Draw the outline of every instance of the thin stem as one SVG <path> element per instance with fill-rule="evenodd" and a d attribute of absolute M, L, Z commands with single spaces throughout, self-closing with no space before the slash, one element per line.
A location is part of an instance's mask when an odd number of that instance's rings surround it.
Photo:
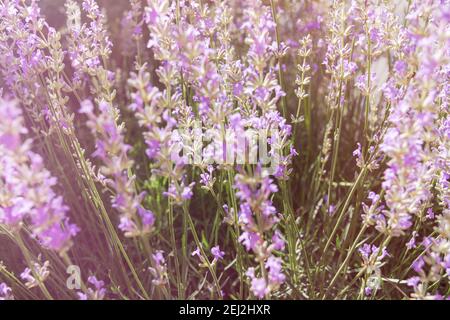
<path fill-rule="evenodd" d="M 40 276 L 36 271 L 29 251 L 25 244 L 19 231 L 15 234 L 15 238 L 19 247 L 22 252 L 24 256 L 28 266 L 32 273 L 34 278 L 37 282 L 39 287 L 47 299 L 52 300 L 54 300 L 52 296 L 46 287 Z"/>
<path fill-rule="evenodd" d="M 213 278 L 213 279 L 218 297 L 221 299 L 223 298 L 221 288 L 215 271 L 209 260 L 207 255 L 202 246 L 195 228 L 195 224 L 194 224 L 186 206 L 184 203 L 183 207 L 183 211 L 194 238 L 194 240 L 201 253 L 204 260 Z"/>

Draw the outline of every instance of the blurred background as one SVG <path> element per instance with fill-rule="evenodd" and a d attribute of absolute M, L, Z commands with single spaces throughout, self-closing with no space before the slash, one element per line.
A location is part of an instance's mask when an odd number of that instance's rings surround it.
<path fill-rule="evenodd" d="M 48 22 L 54 27 L 58 29 L 65 25 L 65 4 L 66 0 L 41 0 L 39 5 Z M 108 19 L 113 20 L 120 21 L 122 13 L 129 8 L 129 0 L 97 0 L 97 2 L 101 8 L 105 8 L 107 12 Z M 81 5 L 82 0 L 74 0 Z"/>

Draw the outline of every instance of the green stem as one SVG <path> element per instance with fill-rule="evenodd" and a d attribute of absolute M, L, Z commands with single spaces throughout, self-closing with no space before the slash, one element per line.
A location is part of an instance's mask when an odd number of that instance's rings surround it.
<path fill-rule="evenodd" d="M 54 300 L 52 296 L 49 292 L 45 285 L 40 276 L 36 271 L 29 251 L 25 244 L 19 231 L 16 234 L 15 240 L 16 238 L 17 242 L 17 243 L 24 256 L 28 266 L 30 269 L 32 273 L 34 278 L 37 282 L 39 287 L 43 293 L 46 298 L 50 300 Z"/>
<path fill-rule="evenodd" d="M 183 211 L 190 229 L 194 238 L 196 244 L 199 249 L 206 264 L 213 278 L 214 283 L 216 288 L 217 295 L 221 300 L 223 298 L 220 284 L 216 275 L 216 273 L 208 258 L 206 253 L 204 250 L 197 233 L 195 228 L 195 224 L 194 224 L 186 206 L 184 203 L 183 207 Z"/>

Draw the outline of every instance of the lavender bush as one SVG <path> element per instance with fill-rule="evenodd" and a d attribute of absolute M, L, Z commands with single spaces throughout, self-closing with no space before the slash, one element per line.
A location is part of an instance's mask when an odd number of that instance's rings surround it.
<path fill-rule="evenodd" d="M 202 1 L 168 0 L 76 1 L 0 0 L 0 300 L 19 299 L 442 299 L 450 298 L 450 114 L 450 1 L 446 0 L 338 0 Z"/>

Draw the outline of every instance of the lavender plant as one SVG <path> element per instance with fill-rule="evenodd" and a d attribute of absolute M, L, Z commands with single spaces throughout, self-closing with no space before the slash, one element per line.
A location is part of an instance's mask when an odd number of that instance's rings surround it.
<path fill-rule="evenodd" d="M 449 106 L 450 78 L 450 4 L 449 0 L 405 1 L 386 0 L 280 1 L 125 0 L 110 2 L 98 0 L 0 0 L 0 300 L 21 299 L 233 299 L 447 299 L 450 295 L 450 129 Z"/>

